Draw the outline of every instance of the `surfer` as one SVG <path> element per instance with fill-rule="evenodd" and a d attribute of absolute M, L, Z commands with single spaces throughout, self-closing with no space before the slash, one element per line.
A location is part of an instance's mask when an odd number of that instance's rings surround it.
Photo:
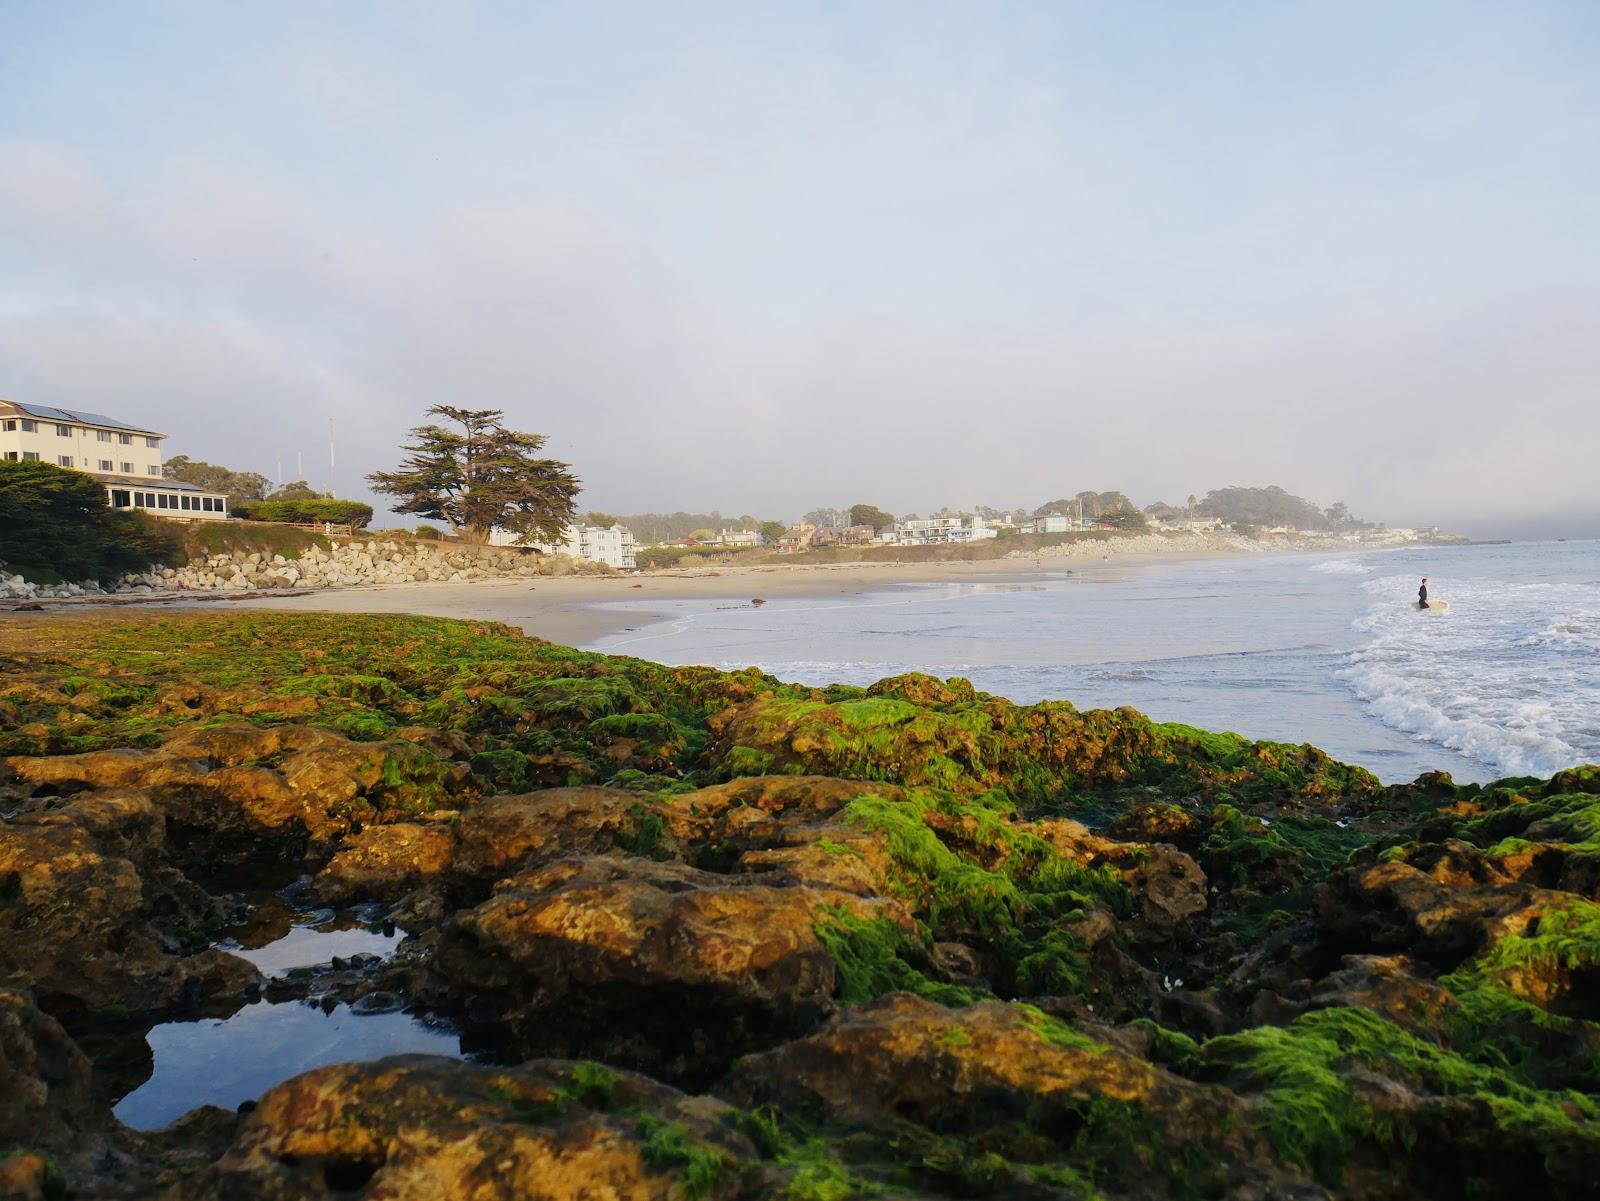
<path fill-rule="evenodd" d="M 1425 576 L 1421 582 L 1418 592 L 1418 601 L 1420 610 L 1429 608 L 1428 593 L 1428 581 Z"/>

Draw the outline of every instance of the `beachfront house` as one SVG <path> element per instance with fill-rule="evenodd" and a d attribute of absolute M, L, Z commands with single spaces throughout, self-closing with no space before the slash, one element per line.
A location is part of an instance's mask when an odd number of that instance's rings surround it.
<path fill-rule="evenodd" d="M 736 530 L 724 528 L 718 534 L 711 544 L 722 548 L 753 548 L 762 545 L 762 538 L 758 531 L 750 530 Z"/>
<path fill-rule="evenodd" d="M 1074 527 L 1073 519 L 1059 513 L 1052 512 L 1034 517 L 1029 523 L 1024 523 L 1023 532 L 1042 534 L 1064 534 L 1072 531 Z"/>
<path fill-rule="evenodd" d="M 986 524 L 981 516 L 973 514 L 962 514 L 957 516 L 920 519 L 897 522 L 895 526 L 896 542 L 902 545 L 924 545 L 974 541 L 996 538 L 999 532 Z"/>
<path fill-rule="evenodd" d="M 789 528 L 778 541 L 776 549 L 779 554 L 789 554 L 803 552 L 810 548 L 817 530 L 816 526 L 807 522 L 799 522 Z"/>
<path fill-rule="evenodd" d="M 188 521 L 224 520 L 228 517 L 227 496 L 164 477 L 162 445 L 167 435 L 111 417 L 80 411 L 0 400 L 0 459 L 11 461 L 37 461 L 87 473 L 104 487 L 111 508 L 143 511 L 160 518 Z"/>

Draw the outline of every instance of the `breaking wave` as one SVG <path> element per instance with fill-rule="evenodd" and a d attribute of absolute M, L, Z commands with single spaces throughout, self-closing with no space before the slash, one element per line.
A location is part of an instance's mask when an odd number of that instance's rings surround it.
<path fill-rule="evenodd" d="M 1363 581 L 1362 588 L 1379 599 L 1355 625 L 1372 636 L 1369 644 L 1347 655 L 1340 673 L 1376 718 L 1394 729 L 1459 752 L 1507 775 L 1543 775 L 1600 757 L 1600 677 L 1590 656 L 1600 652 L 1600 610 L 1584 606 L 1597 600 L 1594 585 L 1547 581 L 1433 580 L 1434 594 L 1452 601 L 1448 615 L 1420 612 L 1411 601 L 1417 580 L 1407 575 Z"/>

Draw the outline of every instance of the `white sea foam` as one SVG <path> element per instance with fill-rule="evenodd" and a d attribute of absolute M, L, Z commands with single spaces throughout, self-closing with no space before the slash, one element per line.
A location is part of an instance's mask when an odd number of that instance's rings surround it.
<path fill-rule="evenodd" d="M 1310 571 L 1326 574 L 1368 574 L 1376 569 L 1372 566 L 1362 563 L 1358 560 L 1346 558 L 1341 558 L 1320 562 L 1311 566 Z"/>
<path fill-rule="evenodd" d="M 1579 611 L 1564 616 L 1551 622 L 1543 628 L 1519 640 L 1518 645 L 1530 647 L 1554 647 L 1600 654 L 1600 611 Z"/>
<path fill-rule="evenodd" d="M 1429 583 L 1434 594 L 1453 602 L 1449 615 L 1420 612 L 1412 601 L 1416 580 L 1408 575 L 1362 581 L 1364 590 L 1378 599 L 1355 625 L 1372 637 L 1366 646 L 1348 655 L 1341 675 L 1379 720 L 1392 728 L 1460 752 L 1502 773 L 1544 775 L 1600 756 L 1600 727 L 1593 716 L 1600 708 L 1600 675 L 1585 652 L 1600 652 L 1600 611 L 1582 606 L 1595 598 L 1595 586 L 1543 580 L 1438 579 Z"/>

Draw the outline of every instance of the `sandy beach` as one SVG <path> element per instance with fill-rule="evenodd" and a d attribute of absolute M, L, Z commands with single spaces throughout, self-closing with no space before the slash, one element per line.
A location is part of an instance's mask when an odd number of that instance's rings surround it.
<path fill-rule="evenodd" d="M 1040 571 L 1057 572 L 1065 569 L 1060 559 L 1044 559 L 1038 568 L 1033 560 L 1005 559 L 947 563 L 886 563 L 728 567 L 712 570 L 618 576 L 581 576 L 346 588 L 296 596 L 238 601 L 238 606 L 285 611 L 349 613 L 396 613 L 500 621 L 551 641 L 580 647 L 613 633 L 644 625 L 665 615 L 637 609 L 619 610 L 603 607 L 612 602 L 670 601 L 845 596 L 905 584 L 1026 579 Z M 1190 554 L 1113 554 L 1095 561 L 1076 561 L 1070 570 L 1080 573 L 1116 570 L 1152 563 L 1224 556 L 1227 552 L 1196 551 Z"/>

